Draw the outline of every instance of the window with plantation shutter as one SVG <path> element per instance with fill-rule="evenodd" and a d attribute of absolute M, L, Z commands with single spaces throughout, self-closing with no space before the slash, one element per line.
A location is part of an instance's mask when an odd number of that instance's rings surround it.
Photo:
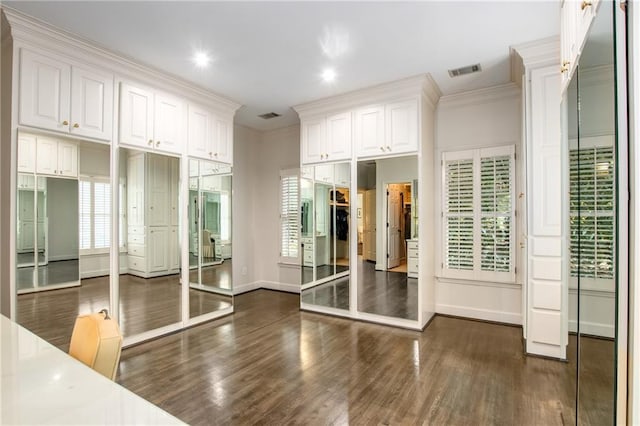
<path fill-rule="evenodd" d="M 584 287 L 591 287 L 595 289 L 612 289 L 615 271 L 615 219 L 614 200 L 615 194 L 614 151 L 613 146 L 598 146 L 597 143 L 607 143 L 606 138 L 585 138 L 580 149 L 570 149 L 570 272 L 573 280 L 579 275 Z"/>
<path fill-rule="evenodd" d="M 81 178 L 79 181 L 79 237 L 81 250 L 99 250 L 105 251 L 109 249 L 111 240 L 111 235 L 110 231 L 111 225 L 111 187 L 108 179 L 90 178 Z"/>
<path fill-rule="evenodd" d="M 297 169 L 295 170 L 282 170 L 280 177 L 280 262 L 299 264 L 299 238 L 300 226 L 299 203 L 299 174 Z"/>
<path fill-rule="evenodd" d="M 514 193 L 515 189 L 514 174 L 514 146 L 444 153 L 442 162 L 443 182 L 442 212 L 443 250 L 442 273 L 443 277 L 486 281 L 515 282 L 514 235 Z"/>

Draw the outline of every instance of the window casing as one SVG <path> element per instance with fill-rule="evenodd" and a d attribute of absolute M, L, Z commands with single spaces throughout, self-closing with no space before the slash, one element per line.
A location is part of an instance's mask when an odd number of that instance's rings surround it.
<path fill-rule="evenodd" d="M 443 277 L 450 278 L 511 283 L 515 282 L 515 176 L 515 148 L 511 146 L 442 153 L 442 205 L 443 255 L 441 267 Z"/>
<path fill-rule="evenodd" d="M 280 178 L 280 262 L 284 263 L 299 264 L 300 230 L 299 196 L 300 188 L 299 170 L 295 169 L 281 171 Z"/>

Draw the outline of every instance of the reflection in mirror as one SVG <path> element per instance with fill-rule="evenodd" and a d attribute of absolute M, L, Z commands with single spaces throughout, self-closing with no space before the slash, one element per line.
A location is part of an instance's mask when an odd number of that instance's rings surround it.
<path fill-rule="evenodd" d="M 616 226 L 617 208 L 616 204 L 615 93 L 613 10 L 615 3 L 603 3 L 598 11 L 583 50 L 577 72 L 568 93 L 569 105 L 570 217 L 571 252 L 569 301 L 571 332 L 577 333 L 578 375 L 577 424 L 613 424 L 615 419 L 616 358 L 615 354 L 616 338 Z"/>
<path fill-rule="evenodd" d="M 303 169 L 301 180 L 302 260 L 302 295 L 301 300 L 302 304 L 317 305 L 339 309 L 349 309 L 349 253 L 351 206 L 350 191 L 350 162 L 326 165 L 319 165 L 312 168 L 313 173 L 307 168 Z M 309 220 L 309 213 L 313 213 L 313 220 Z"/>
<path fill-rule="evenodd" d="M 189 221 L 190 293 L 190 318 L 224 309 L 232 306 L 232 270 L 231 247 L 232 242 L 231 229 L 232 220 L 231 203 L 232 185 L 231 166 L 208 161 L 191 159 L 189 163 L 190 174 Z"/>
<path fill-rule="evenodd" d="M 358 229 L 358 310 L 363 312 L 412 320 L 417 320 L 418 302 L 418 242 L 417 237 L 418 219 L 416 198 L 417 190 L 417 156 L 387 159 L 359 161 L 357 181 L 359 203 L 357 207 Z"/>
<path fill-rule="evenodd" d="M 17 251 L 17 318 L 20 323 L 51 343 L 67 351 L 76 316 L 109 308 L 109 284 L 111 221 L 110 146 L 80 141 L 71 141 L 24 133 L 19 136 L 20 155 L 29 153 L 29 146 L 38 147 L 38 153 L 57 151 L 58 155 L 39 156 L 35 170 L 18 174 L 16 243 Z"/>
<path fill-rule="evenodd" d="M 300 186 L 300 204 L 301 226 L 301 236 L 300 240 L 302 256 L 301 281 L 302 285 L 314 282 L 313 242 L 314 234 L 313 230 L 315 229 L 314 222 L 315 213 L 314 200 L 314 167 L 304 167 L 301 169 Z"/>
<path fill-rule="evenodd" d="M 180 162 L 177 158 L 134 150 L 120 148 L 120 178 L 123 183 L 122 206 L 127 213 L 121 217 L 120 247 L 127 250 L 126 263 L 121 261 L 121 273 L 119 280 L 120 327 L 124 336 L 131 336 L 181 321 L 181 305 L 179 225 L 178 219 Z"/>

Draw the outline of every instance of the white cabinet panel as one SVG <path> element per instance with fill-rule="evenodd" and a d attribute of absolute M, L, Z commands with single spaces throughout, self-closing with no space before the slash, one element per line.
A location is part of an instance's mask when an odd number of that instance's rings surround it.
<path fill-rule="evenodd" d="M 357 110 L 355 120 L 356 127 L 355 132 L 355 144 L 358 157 L 381 155 L 385 153 L 384 142 L 385 137 L 384 128 L 384 106 L 374 106 Z"/>
<path fill-rule="evenodd" d="M 40 174 L 58 175 L 58 143 L 56 140 L 44 137 L 38 137 L 36 147 L 37 156 L 36 165 L 36 172 Z"/>
<path fill-rule="evenodd" d="M 304 164 L 320 162 L 324 160 L 326 141 L 326 122 L 324 118 L 319 118 L 321 119 L 310 120 L 302 122 L 302 163 Z"/>
<path fill-rule="evenodd" d="M 149 232 L 148 259 L 150 272 L 160 272 L 167 271 L 169 263 L 168 260 L 168 254 L 169 248 L 167 243 L 169 234 L 168 227 L 152 227 Z"/>
<path fill-rule="evenodd" d="M 210 158 L 213 154 L 213 141 L 209 131 L 210 121 L 210 116 L 209 112 L 194 105 L 188 105 L 188 120 L 187 124 L 188 130 L 188 152 L 191 156 L 203 158 Z"/>
<path fill-rule="evenodd" d="M 71 133 L 92 138 L 107 140 L 111 140 L 112 132 L 113 98 L 113 77 L 94 71 L 73 66 L 71 85 Z"/>
<path fill-rule="evenodd" d="M 328 160 L 333 161 L 347 159 L 351 159 L 352 147 L 352 120 L 350 111 L 328 117 L 326 121 L 327 136 L 325 153 Z"/>
<path fill-rule="evenodd" d="M 68 131 L 69 125 L 71 67 L 57 60 L 22 49 L 21 52 L 20 79 L 19 119 L 21 124 L 44 128 L 59 131 Z"/>
<path fill-rule="evenodd" d="M 153 93 L 147 90 L 126 84 L 121 84 L 120 107 L 120 143 L 140 147 L 144 147 L 148 148 L 153 146 Z"/>
<path fill-rule="evenodd" d="M 148 162 L 149 166 L 148 171 L 147 191 L 148 197 L 148 226 L 169 226 L 169 218 L 168 199 L 170 195 L 169 186 L 169 179 L 168 158 L 163 156 L 155 155 L 149 155 Z"/>
<path fill-rule="evenodd" d="M 169 238 L 168 243 L 170 251 L 169 262 L 169 269 L 174 270 L 178 270 L 180 266 L 179 234 L 177 227 L 171 227 L 168 237 Z"/>
<path fill-rule="evenodd" d="M 18 165 L 17 163 L 18 172 L 29 173 L 34 173 L 36 170 L 36 137 L 32 135 L 24 135 L 20 134 L 18 138 Z"/>
<path fill-rule="evenodd" d="M 386 115 L 385 120 L 386 139 L 385 150 L 390 153 L 394 154 L 399 153 L 414 152 L 418 152 L 418 102 L 416 98 L 412 100 L 386 105 L 385 110 Z"/>
<path fill-rule="evenodd" d="M 215 118 L 215 139 L 214 160 L 231 164 L 233 156 L 232 126 L 232 123 L 221 118 Z"/>
<path fill-rule="evenodd" d="M 76 143 L 58 142 L 57 154 L 58 174 L 62 176 L 71 177 L 78 177 L 78 151 Z"/>
<path fill-rule="evenodd" d="M 183 140 L 182 124 L 183 114 L 183 105 L 181 101 L 173 97 L 164 94 L 156 93 L 154 97 L 154 127 L 153 136 L 155 149 L 178 154 L 182 152 Z"/>

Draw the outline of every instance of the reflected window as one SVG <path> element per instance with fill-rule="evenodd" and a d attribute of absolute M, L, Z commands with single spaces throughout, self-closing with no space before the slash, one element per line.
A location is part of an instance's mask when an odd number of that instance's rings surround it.
<path fill-rule="evenodd" d="M 90 178 L 81 178 L 79 182 L 79 238 L 81 250 L 106 249 L 110 247 L 111 188 L 108 179 Z"/>
<path fill-rule="evenodd" d="M 297 263 L 299 255 L 299 239 L 300 223 L 301 217 L 298 213 L 299 205 L 299 180 L 298 169 L 292 170 L 282 170 L 280 178 L 280 257 L 283 262 Z M 306 216 L 301 216 L 304 224 Z"/>
<path fill-rule="evenodd" d="M 574 278 L 579 275 L 584 278 L 614 280 L 614 213 L 614 151 L 612 146 L 597 147 L 570 150 L 570 216 L 571 274 Z"/>

